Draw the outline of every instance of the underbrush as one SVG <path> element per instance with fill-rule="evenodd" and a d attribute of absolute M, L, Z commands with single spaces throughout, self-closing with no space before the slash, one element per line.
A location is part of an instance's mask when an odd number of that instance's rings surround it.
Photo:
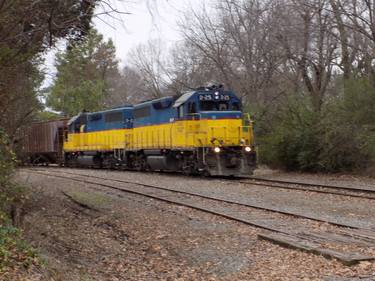
<path fill-rule="evenodd" d="M 291 95 L 264 121 L 258 123 L 259 131 L 257 141 L 259 148 L 259 158 L 261 162 L 275 168 L 279 168 L 287 170 L 317 172 L 352 172 L 375 171 L 375 114 L 375 89 L 371 81 L 364 79 L 357 79 L 346 83 L 344 94 L 327 98 L 320 111 L 313 108 L 312 103 L 309 96 L 301 96 Z"/>
<path fill-rule="evenodd" d="M 2 225 L 0 228 L 0 273 L 4 271 L 10 270 L 16 268 L 27 269 L 32 265 L 36 265 L 40 263 L 40 260 L 35 250 L 34 250 L 22 239 L 22 235 L 20 230 L 10 225 Z"/>
<path fill-rule="evenodd" d="M 36 253 L 27 244 L 22 238 L 22 232 L 15 225 L 20 224 L 22 219 L 22 212 L 20 211 L 27 198 L 24 188 L 13 183 L 10 180 L 14 170 L 16 159 L 14 154 L 9 147 L 8 140 L 4 132 L 0 131 L 0 273 L 15 268 L 28 268 L 30 265 L 39 263 Z"/>

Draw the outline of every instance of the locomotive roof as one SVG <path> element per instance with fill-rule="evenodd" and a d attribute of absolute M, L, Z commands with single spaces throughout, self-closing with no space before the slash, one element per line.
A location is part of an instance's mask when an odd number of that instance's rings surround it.
<path fill-rule="evenodd" d="M 183 104 L 191 97 L 197 92 L 195 91 L 191 91 L 193 92 L 188 92 L 184 94 L 176 100 L 173 106 L 174 107 L 178 107 Z"/>
<path fill-rule="evenodd" d="M 105 110 L 94 112 L 86 112 L 86 114 L 90 114 L 105 113 L 112 111 L 117 111 L 125 109 L 133 109 L 133 106 L 131 105 L 127 105 L 125 106 L 121 106 Z"/>
<path fill-rule="evenodd" d="M 75 122 L 81 115 L 86 114 L 86 115 L 91 114 L 101 114 L 113 111 L 119 111 L 125 109 L 133 109 L 133 106 L 131 105 L 124 105 L 126 106 L 121 106 L 105 110 L 101 111 L 89 112 L 81 112 L 78 114 L 69 119 L 68 123 L 67 124 L 68 126 Z"/>
<path fill-rule="evenodd" d="M 232 91 L 223 91 L 223 89 L 221 88 L 204 88 L 197 90 L 188 92 L 179 97 L 175 102 L 173 106 L 174 107 L 176 108 L 183 104 L 193 96 L 196 94 L 201 94 L 213 92 L 219 92 L 223 93 L 228 94 L 231 96 L 235 96 Z"/>
<path fill-rule="evenodd" d="M 81 114 L 79 114 L 74 116 L 70 119 L 69 120 L 67 124 L 69 126 L 77 120 Z"/>
<path fill-rule="evenodd" d="M 167 97 L 163 97 L 149 100 L 143 101 L 134 105 L 134 107 L 136 107 L 149 104 L 160 101 L 171 100 L 173 100 L 173 97 L 171 96 L 165 96 Z"/>

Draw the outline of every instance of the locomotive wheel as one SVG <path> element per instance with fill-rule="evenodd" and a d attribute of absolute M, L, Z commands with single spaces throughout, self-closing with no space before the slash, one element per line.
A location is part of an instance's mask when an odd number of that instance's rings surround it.
<path fill-rule="evenodd" d="M 147 163 L 146 159 L 144 155 L 139 155 L 141 156 L 138 156 L 135 162 L 135 170 L 140 171 L 145 171 L 150 170 L 147 164 Z"/>

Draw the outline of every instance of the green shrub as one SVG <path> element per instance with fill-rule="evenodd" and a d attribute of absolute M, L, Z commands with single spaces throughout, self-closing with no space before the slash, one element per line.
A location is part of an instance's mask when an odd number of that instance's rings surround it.
<path fill-rule="evenodd" d="M 319 146 L 320 122 L 319 117 L 314 111 L 310 110 L 304 101 L 301 102 L 289 101 L 285 107 L 278 112 L 278 120 L 275 120 L 269 132 L 262 136 L 259 136 L 258 142 L 260 146 L 259 152 L 261 161 L 275 167 L 282 168 L 289 170 L 316 170 L 320 169 L 318 158 L 319 152 Z"/>
<path fill-rule="evenodd" d="M 5 217 L 4 213 L 11 200 L 12 186 L 10 182 L 10 177 L 12 174 L 15 164 L 15 156 L 9 147 L 8 139 L 5 133 L 0 129 L 0 216 Z"/>
<path fill-rule="evenodd" d="M 4 131 L 0 128 L 0 184 L 7 182 L 14 168 L 16 159 L 15 155 L 11 150 L 9 146 L 9 141 Z"/>
<path fill-rule="evenodd" d="M 375 89 L 370 80 L 362 78 L 346 82 L 345 87 L 345 94 L 331 97 L 325 102 L 321 111 L 317 112 L 312 110 L 311 101 L 307 98 L 287 100 L 284 105 L 280 106 L 270 120 L 260 124 L 262 128 L 261 133 L 258 138 L 260 161 L 275 167 L 291 170 L 336 172 L 341 171 L 353 171 L 374 168 L 375 158 Z"/>
<path fill-rule="evenodd" d="M 36 253 L 27 243 L 22 240 L 20 230 L 9 225 L 7 226 L 0 226 L 0 273 L 5 268 L 9 266 L 19 266 L 28 267 L 33 264 L 39 264 L 39 259 Z"/>
<path fill-rule="evenodd" d="M 12 222 L 8 215 L 12 205 L 22 203 L 25 199 L 24 188 L 11 182 L 10 178 L 14 170 L 16 159 L 14 153 L 10 150 L 8 138 L 5 133 L 0 129 L 0 273 L 6 266 L 22 266 L 27 267 L 33 263 L 34 265 L 38 260 L 35 253 L 22 239 L 20 230 L 12 226 Z"/>

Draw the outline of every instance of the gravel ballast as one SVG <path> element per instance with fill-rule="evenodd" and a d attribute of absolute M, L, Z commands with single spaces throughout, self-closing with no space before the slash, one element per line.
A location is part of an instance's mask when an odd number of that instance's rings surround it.
<path fill-rule="evenodd" d="M 18 176 L 18 180 L 25 182 L 38 190 L 39 202 L 46 206 L 29 211 L 26 217 L 26 235 L 34 245 L 38 246 L 51 263 L 62 264 L 65 268 L 66 280 L 77 280 L 77 276 L 87 276 L 94 280 L 328 280 L 336 278 L 371 278 L 375 268 L 372 262 L 363 262 L 356 266 L 347 267 L 334 260 L 328 260 L 322 257 L 280 247 L 257 239 L 257 235 L 261 230 L 187 208 L 176 206 L 135 195 L 97 190 L 93 191 L 90 186 L 81 185 L 71 181 L 62 179 L 46 179 L 23 170 Z M 351 207 L 343 211 L 354 202 L 372 204 L 364 200 L 346 198 L 308 193 L 310 197 L 303 196 L 303 192 L 277 192 L 273 189 L 244 186 L 236 182 L 229 184 L 225 180 L 192 178 L 176 175 L 152 173 L 148 174 L 115 171 L 66 169 L 73 172 L 146 183 L 195 191 L 238 199 L 255 200 L 276 206 L 291 205 L 298 209 L 311 200 L 326 201 L 308 205 L 320 208 L 327 202 L 327 209 L 319 209 L 318 215 L 324 214 L 341 219 L 340 212 L 333 212 L 334 205 L 339 204 L 341 212 L 353 212 L 354 216 L 366 225 L 373 224 L 367 222 L 369 215 L 364 208 Z M 95 197 L 86 200 L 101 211 L 88 210 L 76 211 L 82 209 L 61 193 L 62 190 L 81 200 L 76 191 L 86 194 L 98 193 L 99 199 Z M 317 228 L 324 227 L 324 224 L 316 223 Z M 343 220 L 352 215 L 344 213 Z"/>

